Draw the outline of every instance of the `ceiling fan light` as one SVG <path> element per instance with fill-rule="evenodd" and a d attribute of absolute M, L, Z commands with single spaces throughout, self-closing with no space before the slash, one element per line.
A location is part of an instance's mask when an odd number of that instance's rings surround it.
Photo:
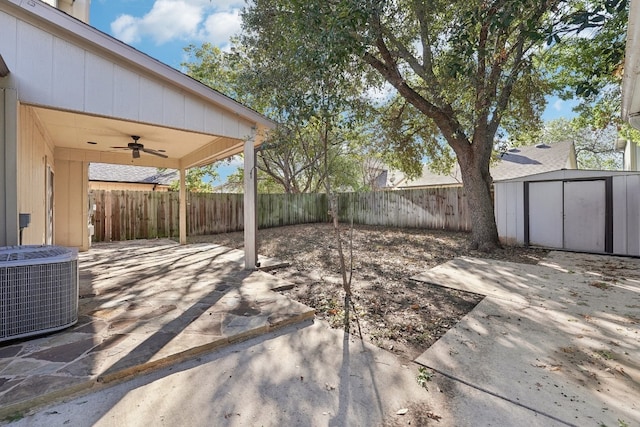
<path fill-rule="evenodd" d="M 140 158 L 140 151 L 138 149 L 134 149 L 133 148 L 132 153 L 133 158 Z"/>

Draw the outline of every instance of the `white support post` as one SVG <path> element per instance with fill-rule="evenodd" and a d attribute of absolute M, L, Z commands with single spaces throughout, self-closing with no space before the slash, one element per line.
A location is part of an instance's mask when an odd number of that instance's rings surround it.
<path fill-rule="evenodd" d="M 257 240 L 257 180 L 256 157 L 254 142 L 254 136 L 245 141 L 244 148 L 244 236 L 245 270 L 253 270 L 258 267 Z"/>
<path fill-rule="evenodd" d="M 184 168 L 180 168 L 180 178 L 179 201 L 179 242 L 183 245 L 187 243 L 187 213 L 186 190 L 186 173 Z"/>

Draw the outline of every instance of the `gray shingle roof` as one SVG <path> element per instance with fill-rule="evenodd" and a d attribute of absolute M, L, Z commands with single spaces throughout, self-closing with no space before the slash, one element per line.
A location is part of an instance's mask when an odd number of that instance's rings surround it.
<path fill-rule="evenodd" d="M 89 181 L 119 182 L 134 183 L 144 183 L 165 185 L 169 185 L 180 178 L 177 170 L 171 169 L 166 169 L 162 171 L 154 167 L 149 167 L 95 163 L 89 164 Z"/>
<path fill-rule="evenodd" d="M 510 179 L 546 172 L 564 169 L 576 169 L 575 150 L 572 142 L 561 142 L 550 145 L 541 144 L 533 146 L 518 147 L 505 152 L 497 163 L 491 166 L 490 171 L 494 181 Z M 401 180 L 396 187 L 403 188 L 449 185 L 458 185 L 462 183 L 461 173 L 457 163 L 450 175 L 442 175 L 431 172 L 428 165 L 423 166 L 423 176 L 411 181 Z"/>

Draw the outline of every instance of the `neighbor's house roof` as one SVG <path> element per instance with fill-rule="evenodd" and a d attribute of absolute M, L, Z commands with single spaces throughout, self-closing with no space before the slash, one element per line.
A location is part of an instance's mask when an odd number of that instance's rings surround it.
<path fill-rule="evenodd" d="M 179 174 L 177 170 L 169 169 L 163 170 L 153 167 L 108 164 L 96 163 L 89 164 L 89 181 L 132 183 L 155 184 L 168 186 L 179 179 Z"/>
<path fill-rule="evenodd" d="M 494 181 L 506 180 L 534 174 L 564 169 L 577 169 L 575 148 L 572 142 L 562 142 L 551 145 L 537 144 L 539 145 L 514 148 L 502 153 L 500 159 L 489 168 Z M 430 171 L 428 165 L 424 165 L 422 176 L 414 180 L 408 180 L 396 173 L 396 179 L 395 188 L 416 188 L 438 186 L 462 185 L 462 178 L 459 166 L 457 162 L 450 175 L 442 175 Z"/>

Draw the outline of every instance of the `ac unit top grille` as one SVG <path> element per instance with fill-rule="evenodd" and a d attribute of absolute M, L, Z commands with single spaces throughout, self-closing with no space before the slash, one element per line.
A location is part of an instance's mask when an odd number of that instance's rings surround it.
<path fill-rule="evenodd" d="M 38 264 L 45 263 L 49 263 L 66 262 L 77 258 L 77 250 L 65 247 L 40 245 L 26 245 L 20 246 L 0 247 L 0 265 L 5 266 L 31 264 L 36 261 Z"/>

